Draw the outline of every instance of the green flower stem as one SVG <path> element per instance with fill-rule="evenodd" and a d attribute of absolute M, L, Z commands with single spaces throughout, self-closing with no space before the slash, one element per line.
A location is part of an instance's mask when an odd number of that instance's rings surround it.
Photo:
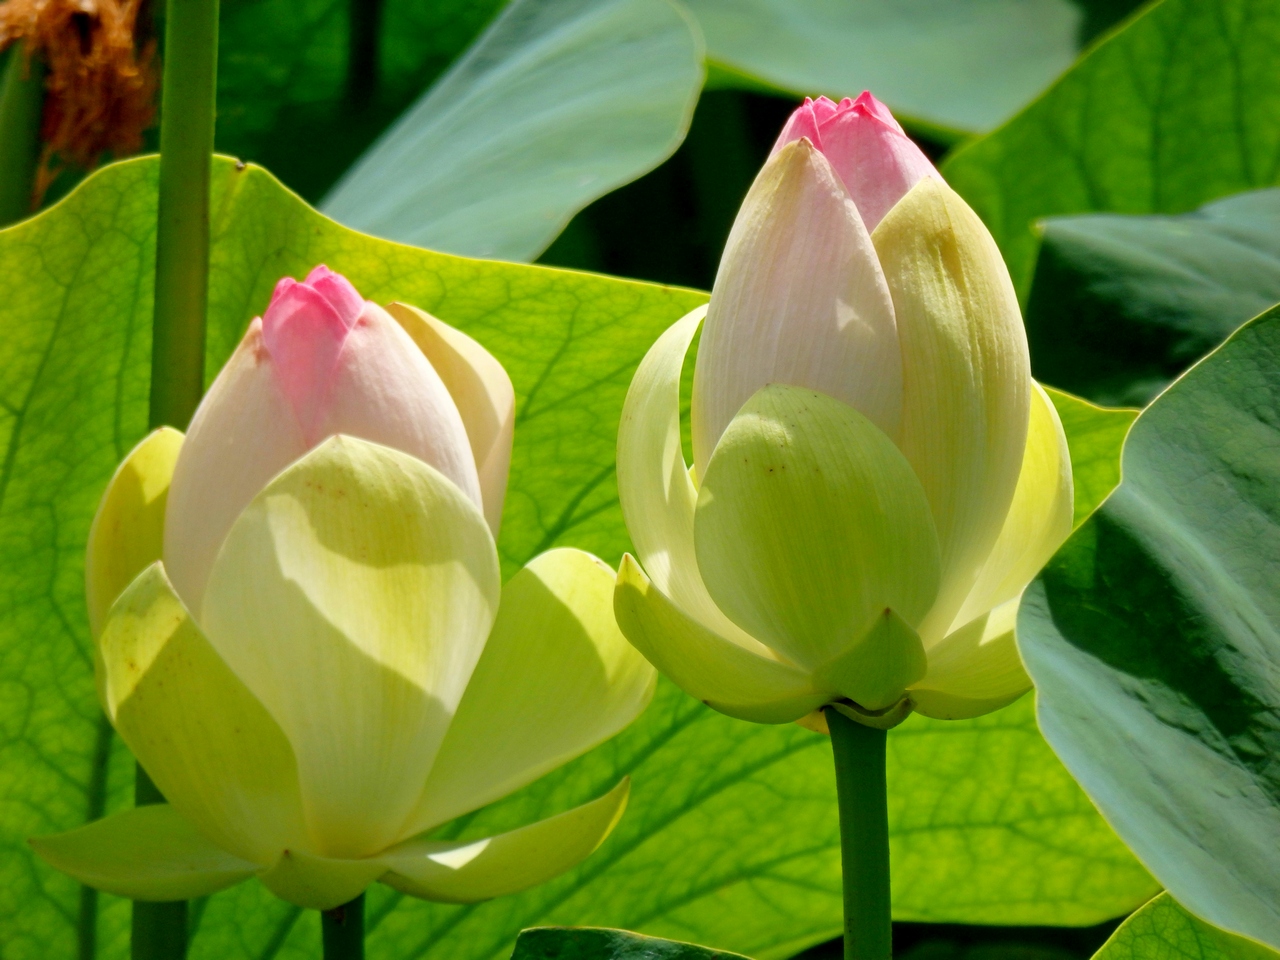
<path fill-rule="evenodd" d="M 169 0 L 167 9 L 160 142 L 161 149 L 150 409 L 150 426 L 170 425 L 185 430 L 203 392 L 205 337 L 209 260 L 209 213 L 214 124 L 218 15 L 218 0 Z"/>
<path fill-rule="evenodd" d="M 374 100 L 377 90 L 380 65 L 380 41 L 383 6 L 383 0 L 348 0 L 349 16 L 347 90 L 348 105 L 354 109 L 365 109 Z"/>
<path fill-rule="evenodd" d="M 43 85 L 44 73 L 40 59 L 36 57 L 28 61 L 23 43 L 13 44 L 3 56 L 3 67 L 0 71 L 0 228 L 29 216 L 40 147 L 39 134 L 44 96 Z"/>
<path fill-rule="evenodd" d="M 137 901 L 133 904 L 131 946 L 133 960 L 180 960 L 185 956 L 187 944 L 187 905 L 185 901 L 167 902 L 148 902 Z M 164 802 L 164 798 L 139 764 L 136 769 L 135 802 L 139 806 Z"/>
<path fill-rule="evenodd" d="M 892 960 L 892 939 L 886 771 L 886 731 L 865 726 L 829 707 L 825 711 L 834 753 L 840 826 L 843 880 L 845 960 Z"/>
<path fill-rule="evenodd" d="M 353 900 L 333 910 L 323 912 L 322 917 L 323 960 L 364 960 L 364 895 L 362 894 Z"/>
<path fill-rule="evenodd" d="M 218 17 L 218 0 L 168 0 L 166 23 L 161 113 L 160 162 L 149 426 L 170 425 L 185 429 L 201 398 L 203 387 L 209 256 L 209 213 L 214 124 Z M 134 902 L 132 929 L 132 960 L 183 960 L 187 945 L 187 904 L 182 901 L 163 903 Z M 136 773 L 135 801 L 139 806 L 165 800 L 140 765 Z"/>

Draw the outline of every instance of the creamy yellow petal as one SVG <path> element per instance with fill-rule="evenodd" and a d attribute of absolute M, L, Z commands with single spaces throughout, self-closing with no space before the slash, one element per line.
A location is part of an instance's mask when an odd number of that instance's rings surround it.
<path fill-rule="evenodd" d="M 380 881 L 404 893 L 424 899 L 452 903 L 472 903 L 522 891 L 553 878 L 577 865 L 598 848 L 622 816 L 629 792 L 629 779 L 624 778 L 613 790 L 598 799 L 561 814 L 497 836 L 474 841 L 450 842 L 411 840 L 379 856 L 389 870 Z"/>
<path fill-rule="evenodd" d="M 248 861 L 269 865 L 284 847 L 306 841 L 294 753 L 279 726 L 206 640 L 173 590 L 160 563 L 155 563 L 140 575 L 114 605 L 99 641 L 97 678 L 102 702 L 113 725 L 177 812 L 218 845 Z"/>
<path fill-rule="evenodd" d="M 385 871 L 386 865 L 380 858 L 348 860 L 322 857 L 294 850 L 286 850 L 271 868 L 259 874 L 261 881 L 276 896 L 303 908 L 319 910 L 329 910 L 346 903 L 358 896 Z"/>
<path fill-rule="evenodd" d="M 1014 598 L 952 633 L 928 651 L 928 671 L 918 685 L 909 691 L 919 713 L 938 719 L 965 719 L 989 713 L 1014 701 L 1031 689 L 1032 683 L 1023 666 L 1015 643 L 1015 626 L 1020 598 Z"/>
<path fill-rule="evenodd" d="M 252 876 L 261 867 L 236 857 L 211 842 L 168 804 L 156 804 L 129 809 L 65 833 L 30 839 L 31 848 L 47 863 L 93 889 L 136 900 L 153 901 L 183 900 L 209 895 Z"/>
<path fill-rule="evenodd" d="M 255 499 L 232 528 L 210 576 L 201 621 L 212 644 L 277 720 L 294 748 L 314 853 L 329 857 L 360 859 L 398 841 L 483 647 L 498 607 L 500 588 L 497 554 L 488 528 L 476 504 L 440 473 L 409 455 L 347 436 L 328 440 L 282 473 Z"/>
<path fill-rule="evenodd" d="M 496 540 L 498 535 L 511 458 L 515 413 L 514 388 L 507 373 L 498 360 L 473 338 L 418 308 L 393 302 L 386 309 L 401 325 L 430 361 L 454 400 L 464 423 L 478 472 L 485 515 Z"/>
<path fill-rule="evenodd" d="M 630 555 L 623 556 L 613 604 L 619 625 L 630 642 L 660 671 L 688 693 L 721 712 L 737 718 L 762 723 L 787 723 L 802 717 L 836 695 L 834 688 L 818 688 L 808 673 L 772 657 L 762 655 L 734 643 L 703 627 L 676 607 L 649 579 Z"/>
<path fill-rule="evenodd" d="M 111 605 L 140 572 L 162 556 L 165 512 L 171 479 L 183 440 L 183 433 L 168 427 L 162 427 L 152 432 L 131 451 L 117 469 L 105 491 L 90 529 L 85 560 L 86 597 L 91 630 L 94 638 L 100 634 Z"/>
<path fill-rule="evenodd" d="M 924 178 L 890 210 L 871 235 L 892 293 L 902 353 L 904 391 L 901 448 L 924 487 L 936 523 L 942 559 L 942 581 L 936 606 L 920 629 L 926 648 L 944 635 L 967 597 L 995 543 L 1009 511 L 1022 463 L 1030 405 L 1031 380 L 1025 334 L 1014 290 L 997 247 L 979 218 L 952 189 L 933 177 Z"/>
<path fill-rule="evenodd" d="M 711 599 L 699 573 L 694 548 L 694 514 L 698 493 L 682 454 L 680 422 L 680 378 L 685 356 L 707 309 L 699 306 L 663 333 L 644 357 L 628 390 L 619 428 L 617 458 L 619 495 L 624 518 L 638 557 L 655 584 L 681 611 L 710 631 L 764 657 L 772 656 L 766 647 L 730 621 Z"/>
<path fill-rule="evenodd" d="M 765 384 L 780 383 L 817 390 L 853 406 L 893 439 L 898 436 L 902 401 L 902 368 L 891 297 L 871 240 L 851 196 L 825 156 L 807 139 L 788 143 L 765 164 L 748 193 L 734 223 L 719 266 L 697 356 L 692 397 L 693 454 L 699 476 L 704 476 L 716 442 L 745 402 Z"/>
<path fill-rule="evenodd" d="M 997 541 L 953 626 L 958 628 L 983 613 L 1019 595 L 1071 533 L 1073 518 L 1073 480 L 1067 439 L 1054 405 L 1039 385 L 1033 382 L 1029 428 L 1023 463 L 1013 501 Z"/>
<path fill-rule="evenodd" d="M 420 806 L 404 832 L 411 836 L 506 795 L 618 733 L 640 714 L 650 701 L 656 684 L 656 671 L 621 634 L 613 615 L 614 572 L 605 563 L 582 551 L 562 547 L 539 555 L 504 586 L 498 617 L 426 783 Z"/>
<path fill-rule="evenodd" d="M 696 552 L 703 579 L 719 607 L 740 626 L 800 666 L 815 669 L 856 646 L 887 607 L 914 628 L 931 608 L 938 588 L 938 546 L 926 497 L 905 458 L 883 432 L 849 405 L 811 390 L 775 385 L 760 390 L 747 402 L 721 438 L 702 481 L 695 523 Z"/>

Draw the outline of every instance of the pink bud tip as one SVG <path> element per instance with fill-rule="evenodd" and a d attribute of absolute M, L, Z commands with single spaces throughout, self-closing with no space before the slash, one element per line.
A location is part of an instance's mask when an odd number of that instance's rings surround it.
<path fill-rule="evenodd" d="M 285 393 L 293 404 L 300 421 L 305 425 L 315 416 L 327 393 L 326 386 L 348 334 L 362 313 L 365 302 L 348 279 L 323 265 L 314 268 L 301 283 L 288 276 L 278 281 L 262 322 L 262 340 L 276 368 Z"/>

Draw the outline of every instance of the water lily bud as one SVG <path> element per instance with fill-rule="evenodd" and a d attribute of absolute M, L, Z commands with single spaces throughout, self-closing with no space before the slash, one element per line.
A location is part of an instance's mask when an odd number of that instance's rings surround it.
<path fill-rule="evenodd" d="M 167 428 L 143 440 L 116 472 L 91 530 L 86 580 L 95 627 L 97 688 L 107 717 L 169 802 L 131 809 L 62 835 L 31 841 L 45 861 L 98 889 L 144 901 L 200 897 L 254 875 L 279 896 L 300 906 L 326 910 L 348 901 L 377 880 L 412 896 L 460 904 L 515 892 L 551 878 L 581 861 L 607 837 L 626 806 L 628 781 L 580 807 L 500 835 L 458 842 L 423 839 L 435 827 L 511 793 L 613 735 L 638 715 L 652 696 L 657 674 L 619 632 L 612 611 L 615 572 L 581 550 L 559 549 L 541 554 L 502 586 L 493 534 L 510 456 L 513 391 L 501 365 L 473 340 L 417 309 L 395 304 L 395 316 L 363 300 L 345 279 L 320 267 L 302 283 L 285 280 L 211 389 L 186 438 Z"/>
<path fill-rule="evenodd" d="M 883 105 L 866 93 L 855 102 L 808 101 L 794 114 L 744 202 L 727 243 L 709 305 L 676 323 L 653 347 L 632 380 L 619 433 L 618 470 L 621 505 L 640 561 L 624 558 L 614 605 L 622 630 L 652 663 L 692 694 L 728 714 L 760 722 L 823 721 L 817 711 L 830 704 L 867 724 L 889 726 L 915 710 L 940 719 L 975 716 L 1007 704 L 1031 687 L 1012 639 L 1021 591 L 1071 531 L 1072 479 L 1065 437 L 1051 401 L 1031 378 L 1024 331 L 1013 287 L 996 245 L 979 219 L 912 146 Z M 695 466 L 689 470 L 680 451 L 679 384 L 685 352 L 702 324 L 690 412 Z"/>

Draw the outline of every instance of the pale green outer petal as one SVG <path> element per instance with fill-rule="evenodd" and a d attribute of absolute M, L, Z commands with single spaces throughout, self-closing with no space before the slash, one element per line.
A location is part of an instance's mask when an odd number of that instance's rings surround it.
<path fill-rule="evenodd" d="M 731 622 L 710 598 L 698 569 L 694 548 L 694 514 L 698 494 L 682 454 L 680 420 L 680 377 L 686 353 L 707 310 L 700 306 L 670 327 L 657 340 L 641 362 L 629 388 L 620 421 L 617 451 L 617 469 L 620 503 L 636 554 L 657 587 L 685 614 L 709 630 L 764 657 L 775 657 L 772 651 Z"/>
<path fill-rule="evenodd" d="M 1020 597 L 1016 597 L 950 634 L 928 651 L 928 672 L 918 685 L 909 691 L 919 713 L 938 719 L 967 719 L 988 713 L 1007 705 L 1031 689 L 1032 683 L 1023 666 L 1016 646 L 1014 633 Z"/>
<path fill-rule="evenodd" d="M 927 648 L 947 631 L 976 580 L 999 535 L 1014 494 L 1022 464 L 1030 405 L 1031 382 L 1026 338 L 1013 286 L 995 243 L 978 217 L 954 191 L 937 179 L 926 176 L 891 209 L 872 234 L 893 298 L 902 352 L 904 395 L 901 448 L 923 485 L 934 516 L 942 557 L 942 579 L 936 606 L 919 629 Z"/>
<path fill-rule="evenodd" d="M 284 471 L 259 494 L 232 527 L 210 575 L 201 620 L 210 641 L 281 725 L 295 750 L 313 853 L 343 859 L 367 857 L 402 839 L 400 831 L 417 802 L 428 771 L 482 651 L 498 607 L 500 583 L 496 549 L 482 513 L 467 496 L 439 472 L 407 454 L 350 437 L 332 437 Z"/>
<path fill-rule="evenodd" d="M 786 723 L 800 718 L 838 694 L 833 688 L 818 688 L 809 674 L 794 666 L 754 652 L 721 637 L 684 614 L 649 580 L 631 555 L 625 555 L 620 565 L 613 607 L 623 634 L 657 669 L 691 695 L 726 715 L 759 723 Z"/>
<path fill-rule="evenodd" d="M 863 220 L 842 181 L 824 155 L 806 138 L 789 143 L 766 163 L 750 189 L 735 220 L 720 263 L 699 348 L 694 376 L 691 417 L 693 452 L 698 477 L 704 476 L 717 441 L 744 403 L 765 384 L 780 383 L 821 391 L 858 409 L 890 437 L 898 438 L 903 398 L 902 362 L 889 289 Z"/>
<path fill-rule="evenodd" d="M 1018 596 L 1071 533 L 1074 504 L 1072 469 L 1066 436 L 1055 407 L 1041 387 L 1033 381 L 1029 427 L 1023 463 L 1012 504 L 996 543 L 952 628 L 957 629 L 983 613 Z"/>
<path fill-rule="evenodd" d="M 515 411 L 514 388 L 509 376 L 498 360 L 473 338 L 418 308 L 403 303 L 392 303 L 386 308 L 429 360 L 457 405 L 468 437 L 478 473 L 485 516 L 496 540 L 498 536 L 512 452 Z"/>
<path fill-rule="evenodd" d="M 938 546 L 927 500 L 909 464 L 889 438 L 857 410 L 831 397 L 806 389 L 777 385 L 762 388 L 747 402 L 720 439 L 701 486 L 694 528 L 699 568 L 710 593 L 722 610 L 743 628 L 802 666 L 816 668 L 853 648 L 887 607 L 914 628 L 932 607 L 938 588 Z"/>
<path fill-rule="evenodd" d="M 630 778 L 624 778 L 613 790 L 598 799 L 555 816 L 500 835 L 475 841 L 445 842 L 413 839 L 379 856 L 389 869 L 380 881 L 404 893 L 424 899 L 453 903 L 472 903 L 522 891 L 552 879 L 581 862 L 603 842 L 623 814 L 629 792 Z"/>
<path fill-rule="evenodd" d="M 170 482 L 183 440 L 183 434 L 169 427 L 162 427 L 149 434 L 131 451 L 117 469 L 104 493 L 90 529 L 85 560 L 86 599 L 91 630 L 94 638 L 100 634 L 111 605 L 140 572 L 162 556 L 165 512 Z"/>
<path fill-rule="evenodd" d="M 832 685 L 843 695 L 867 710 L 883 710 L 899 700 L 908 686 L 920 680 L 926 674 L 927 662 L 925 652 L 918 634 L 892 610 L 886 609 L 875 621 L 865 637 L 850 649 L 815 672 L 821 680 Z"/>
<path fill-rule="evenodd" d="M 89 887 L 131 899 L 150 901 L 183 900 L 212 894 L 251 876 L 261 868 L 217 847 L 168 804 L 157 804 L 131 808 L 65 833 L 30 839 L 31 847 L 47 863 Z"/>
<path fill-rule="evenodd" d="M 614 571 L 600 560 L 578 549 L 562 548 L 540 554 L 504 586 L 497 619 L 425 785 L 421 802 L 403 833 L 413 835 L 504 796 L 615 735 L 639 715 L 648 704 L 656 686 L 656 671 L 621 634 L 613 615 Z"/>
<path fill-rule="evenodd" d="M 214 843 L 262 867 L 273 862 L 284 847 L 307 842 L 295 758 L 283 731 L 208 642 L 178 598 L 158 561 L 141 574 L 114 605 L 98 645 L 97 678 L 101 699 L 112 724 L 175 809 Z"/>
<path fill-rule="evenodd" d="M 272 868 L 259 874 L 259 879 L 276 896 L 306 909 L 329 910 L 348 902 L 360 894 L 386 870 L 386 864 L 381 858 L 363 859 L 340 859 L 321 857 L 294 850 L 285 850 Z"/>

